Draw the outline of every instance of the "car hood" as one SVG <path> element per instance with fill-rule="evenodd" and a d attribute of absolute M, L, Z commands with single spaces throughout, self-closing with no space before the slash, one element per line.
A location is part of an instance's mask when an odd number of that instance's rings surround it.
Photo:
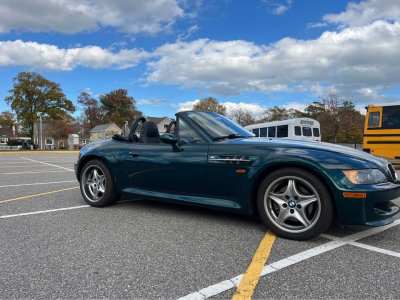
<path fill-rule="evenodd" d="M 251 137 L 247 138 L 243 138 L 237 139 L 225 140 L 226 143 L 231 144 L 249 145 L 260 146 L 278 147 L 308 149 L 327 152 L 339 154 L 354 157 L 368 161 L 373 162 L 379 166 L 386 167 L 388 163 L 386 159 L 374 156 L 363 151 L 358 150 L 348 147 L 322 142 L 306 141 L 294 139 L 278 138 L 266 138 Z"/>

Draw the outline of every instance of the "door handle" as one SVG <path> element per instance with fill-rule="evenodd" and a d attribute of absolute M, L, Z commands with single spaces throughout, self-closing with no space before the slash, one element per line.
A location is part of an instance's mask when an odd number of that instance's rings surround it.
<path fill-rule="evenodd" d="M 137 157 L 141 155 L 143 153 L 139 152 L 130 152 L 129 154 L 133 157 Z"/>

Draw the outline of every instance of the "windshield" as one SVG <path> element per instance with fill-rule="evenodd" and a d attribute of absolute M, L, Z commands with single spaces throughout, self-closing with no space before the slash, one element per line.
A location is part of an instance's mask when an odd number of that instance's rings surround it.
<path fill-rule="evenodd" d="M 225 117 L 213 112 L 188 112 L 187 115 L 190 118 L 204 131 L 213 139 L 223 138 L 224 137 L 228 138 L 239 137 L 248 137 L 255 136 L 249 132 L 239 125 L 233 122 Z"/>

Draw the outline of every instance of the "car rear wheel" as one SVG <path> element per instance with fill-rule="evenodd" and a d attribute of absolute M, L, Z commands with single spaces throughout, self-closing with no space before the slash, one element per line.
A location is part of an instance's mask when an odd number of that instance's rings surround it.
<path fill-rule="evenodd" d="M 114 204 L 119 200 L 120 196 L 117 192 L 114 181 L 110 172 L 108 168 L 102 161 L 98 160 L 90 160 L 85 164 L 81 173 L 80 182 L 80 187 L 81 193 L 86 203 L 92 206 L 98 207 L 102 207 Z"/>
<path fill-rule="evenodd" d="M 315 175 L 305 170 L 296 168 L 286 168 L 275 171 L 265 178 L 261 184 L 257 196 L 257 205 L 260 216 L 268 228 L 279 236 L 286 238 L 297 240 L 305 240 L 313 238 L 317 236 L 326 230 L 332 222 L 333 214 L 333 206 L 330 194 L 324 183 Z"/>

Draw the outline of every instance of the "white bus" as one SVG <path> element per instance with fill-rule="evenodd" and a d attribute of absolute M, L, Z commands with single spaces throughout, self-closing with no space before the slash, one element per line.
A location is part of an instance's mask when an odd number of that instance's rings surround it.
<path fill-rule="evenodd" d="M 297 118 L 283 121 L 279 121 L 269 122 L 245 126 L 244 128 L 255 134 L 258 137 L 288 138 L 299 139 L 303 140 L 316 141 L 321 141 L 320 124 L 319 122 L 313 119 L 307 118 Z"/>

